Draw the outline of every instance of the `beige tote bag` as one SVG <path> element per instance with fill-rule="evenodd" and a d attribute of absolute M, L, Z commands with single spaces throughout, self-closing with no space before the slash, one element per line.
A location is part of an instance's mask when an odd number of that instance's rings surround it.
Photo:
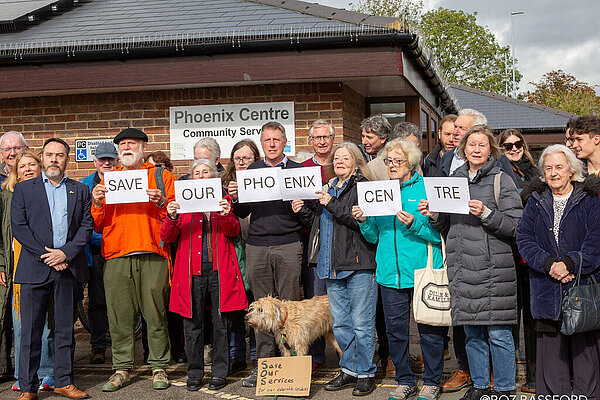
<path fill-rule="evenodd" d="M 426 268 L 414 270 L 414 276 L 413 310 L 415 322 L 435 326 L 452 326 L 451 314 L 450 297 L 446 264 L 446 259 L 445 244 L 442 237 L 442 252 L 444 263 L 443 267 L 439 269 L 433 269 L 433 247 L 431 243 L 428 243 L 428 256 Z"/>

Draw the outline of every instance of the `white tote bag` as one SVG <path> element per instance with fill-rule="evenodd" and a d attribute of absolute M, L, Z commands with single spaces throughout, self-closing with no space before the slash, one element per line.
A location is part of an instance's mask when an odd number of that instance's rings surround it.
<path fill-rule="evenodd" d="M 442 252 L 444 263 L 443 267 L 439 269 L 433 269 L 433 247 L 431 243 L 428 243 L 428 256 L 426 268 L 414 270 L 414 276 L 413 310 L 415 322 L 435 326 L 452 326 L 451 314 L 450 297 L 446 264 L 445 244 L 442 237 Z"/>

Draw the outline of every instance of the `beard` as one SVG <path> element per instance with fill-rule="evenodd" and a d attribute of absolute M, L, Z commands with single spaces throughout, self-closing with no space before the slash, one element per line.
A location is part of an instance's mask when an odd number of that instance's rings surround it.
<path fill-rule="evenodd" d="M 48 179 L 53 180 L 58 180 L 58 179 L 63 177 L 64 173 L 64 169 L 59 166 L 61 165 L 57 164 L 52 164 L 44 169 L 44 173 Z M 56 167 L 51 170 L 47 169 L 50 167 Z"/>
<path fill-rule="evenodd" d="M 126 167 L 131 167 L 136 165 L 140 163 L 143 159 L 143 149 L 141 146 L 138 152 L 137 152 L 132 155 L 123 155 L 124 152 L 128 152 L 131 150 L 125 150 L 121 152 L 120 151 L 119 157 L 121 161 L 121 164 Z"/>

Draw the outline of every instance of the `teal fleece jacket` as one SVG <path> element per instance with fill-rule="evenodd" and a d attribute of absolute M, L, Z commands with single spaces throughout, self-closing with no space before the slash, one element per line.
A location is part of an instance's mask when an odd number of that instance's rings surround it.
<path fill-rule="evenodd" d="M 418 210 L 418 205 L 421 199 L 427 199 L 422 176 L 415 173 L 410 180 L 401 184 L 401 195 L 402 209 L 414 216 L 414 220 L 408 229 L 395 215 L 386 216 L 368 217 L 365 222 L 359 224 L 362 234 L 368 242 L 377 244 L 376 261 L 377 267 L 376 271 L 377 281 L 382 286 L 399 289 L 412 288 L 414 284 L 414 270 L 427 267 L 427 243 L 433 243 L 433 268 L 440 268 L 443 264 L 440 233 L 429 224 L 428 218 L 420 214 Z"/>

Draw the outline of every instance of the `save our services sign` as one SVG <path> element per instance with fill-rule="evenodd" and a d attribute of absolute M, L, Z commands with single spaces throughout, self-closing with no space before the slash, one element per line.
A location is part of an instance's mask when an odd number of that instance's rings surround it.
<path fill-rule="evenodd" d="M 288 155 L 295 156 L 294 102 L 273 102 L 267 103 L 230 104 L 197 106 L 170 107 L 170 142 L 171 160 L 186 160 L 193 159 L 193 146 L 200 139 L 206 137 L 213 137 L 220 145 L 222 158 L 229 157 L 233 145 L 240 140 L 249 139 L 254 140 L 262 153 L 260 145 L 260 134 L 262 125 L 270 121 L 275 121 L 280 123 L 285 127 L 287 142 L 284 152 Z"/>

